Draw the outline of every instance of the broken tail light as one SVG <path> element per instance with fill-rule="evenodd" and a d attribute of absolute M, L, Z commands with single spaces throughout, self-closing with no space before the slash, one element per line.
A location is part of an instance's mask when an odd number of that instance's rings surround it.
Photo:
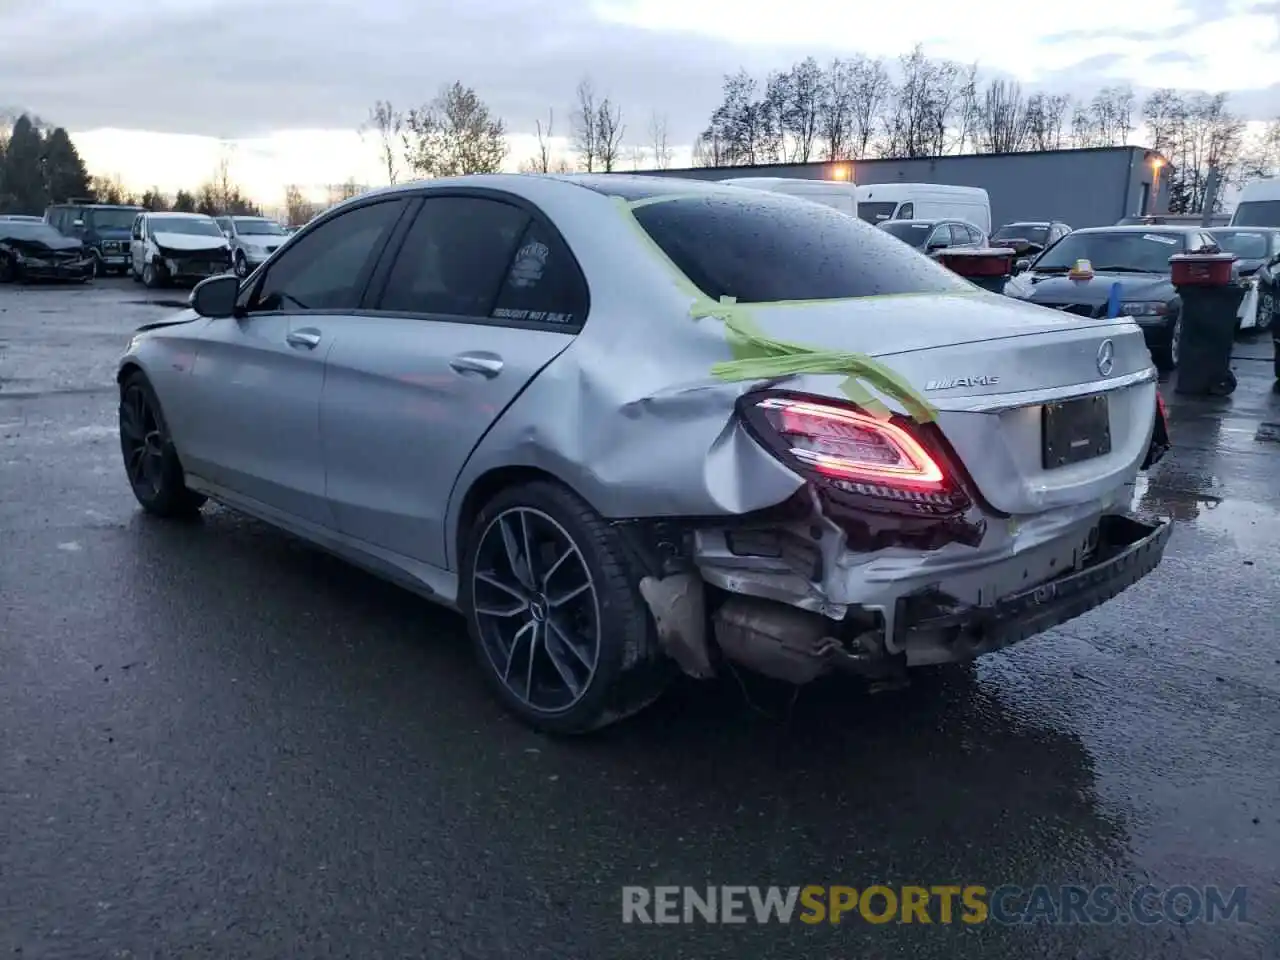
<path fill-rule="evenodd" d="M 926 440 L 923 433 L 912 424 L 899 419 L 881 420 L 856 407 L 818 399 L 769 393 L 745 395 L 739 402 L 740 412 L 759 440 L 788 466 L 826 488 L 857 499 L 870 508 L 921 516 L 948 516 L 964 511 L 971 505 L 944 453 Z"/>

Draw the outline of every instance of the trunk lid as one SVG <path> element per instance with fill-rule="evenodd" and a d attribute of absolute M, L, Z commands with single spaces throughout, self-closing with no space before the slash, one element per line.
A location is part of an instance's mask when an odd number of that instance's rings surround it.
<path fill-rule="evenodd" d="M 902 375 L 939 410 L 938 423 L 988 504 L 1002 512 L 1021 515 L 1101 499 L 1135 476 L 1149 446 L 1155 411 L 1155 374 L 1141 329 L 1128 319 L 1089 320 L 995 295 L 943 296 L 873 298 L 817 304 L 751 307 L 753 315 L 767 332 L 780 339 L 823 348 L 867 353 Z M 1101 392 L 1106 392 L 1111 452 L 1066 465 L 1045 468 L 1043 405 Z M 798 389 L 843 400 L 840 376 L 804 375 Z"/>

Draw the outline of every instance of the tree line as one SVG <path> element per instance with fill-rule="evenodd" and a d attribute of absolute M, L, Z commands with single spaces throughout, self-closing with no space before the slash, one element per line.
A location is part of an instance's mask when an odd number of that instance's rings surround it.
<path fill-rule="evenodd" d="M 1127 145 L 1145 125 L 1147 144 L 1167 157 L 1171 213 L 1201 209 L 1210 168 L 1234 183 L 1280 171 L 1280 118 L 1271 121 L 1261 137 L 1248 137 L 1245 121 L 1230 109 L 1229 94 L 1159 89 L 1141 100 L 1127 84 L 1104 87 L 1088 98 L 1025 89 L 1016 81 L 981 77 L 978 65 L 929 58 L 920 45 L 893 61 L 859 55 L 820 65 L 812 56 L 759 80 L 743 69 L 724 76 L 721 101 L 694 142 L 694 163 L 702 167 L 1003 153 Z M 425 106 L 400 112 L 388 101 L 377 101 L 360 131 L 374 136 L 386 178 L 392 184 L 405 175 L 425 177 L 498 171 L 507 157 L 506 126 L 471 88 L 455 81 Z M 655 111 L 642 124 L 633 124 L 619 104 L 584 77 L 564 114 L 551 110 L 534 124 L 538 147 L 518 167 L 523 172 L 583 172 L 670 167 L 672 152 L 665 117 Z M 567 141 L 568 150 L 560 153 L 556 144 Z"/>
<path fill-rule="evenodd" d="M 1210 167 L 1232 183 L 1276 172 L 1280 165 L 1280 117 L 1270 122 L 1262 137 L 1247 137 L 1245 120 L 1230 110 L 1228 94 L 1160 89 L 1140 101 L 1129 85 L 1109 85 L 1088 98 L 1024 89 L 1018 82 L 1001 78 L 981 79 L 978 66 L 930 58 L 919 45 L 893 62 L 862 56 L 834 60 L 825 66 L 810 57 L 766 76 L 762 82 L 743 69 L 724 77 L 722 99 L 694 144 L 695 163 L 711 167 L 771 163 L 1003 153 L 1128 145 L 1140 125 L 1145 125 L 1148 145 L 1169 159 L 1170 212 L 1200 210 Z"/>
<path fill-rule="evenodd" d="M 179 190 L 171 196 L 153 187 L 139 194 L 126 188 L 118 177 L 91 176 L 66 129 L 49 125 L 37 117 L 24 114 L 17 117 L 8 131 L 0 129 L 0 213 L 41 216 L 50 204 L 78 200 L 108 204 L 138 205 L 153 211 L 169 210 L 217 215 L 261 215 L 262 211 L 231 178 L 229 160 L 223 157 L 209 179 L 193 190 Z"/>

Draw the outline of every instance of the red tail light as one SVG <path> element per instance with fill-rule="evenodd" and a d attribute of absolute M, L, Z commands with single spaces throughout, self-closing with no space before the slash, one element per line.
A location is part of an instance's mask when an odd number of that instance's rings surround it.
<path fill-rule="evenodd" d="M 1157 407 L 1159 415 L 1162 420 L 1167 420 L 1167 409 L 1162 395 L 1157 388 Z"/>
<path fill-rule="evenodd" d="M 836 490 L 879 502 L 881 508 L 891 503 L 914 514 L 951 514 L 968 507 L 969 501 L 950 472 L 945 457 L 930 449 L 908 424 L 878 419 L 855 407 L 802 397 L 746 395 L 740 403 L 745 418 L 768 448 L 790 466 Z"/>

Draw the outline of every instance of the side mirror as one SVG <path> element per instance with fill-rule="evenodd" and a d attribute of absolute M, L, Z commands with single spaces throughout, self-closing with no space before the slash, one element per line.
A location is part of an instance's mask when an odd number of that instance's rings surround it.
<path fill-rule="evenodd" d="M 207 278 L 196 285 L 192 292 L 189 304 L 200 316 L 213 319 L 222 319 L 234 316 L 239 289 L 239 278 L 230 274 L 222 274 Z"/>
<path fill-rule="evenodd" d="M 1013 267 L 1013 275 L 1017 275 L 1022 273 L 1029 269 L 1031 261 L 1029 258 L 1021 258 L 1016 260 Z"/>

